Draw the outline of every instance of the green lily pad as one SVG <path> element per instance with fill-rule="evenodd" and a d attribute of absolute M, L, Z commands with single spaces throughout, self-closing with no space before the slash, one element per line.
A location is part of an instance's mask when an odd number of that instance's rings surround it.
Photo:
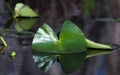
<path fill-rule="evenodd" d="M 15 12 L 14 17 L 14 18 L 19 17 L 39 17 L 39 15 L 28 6 L 22 3 L 17 3 L 15 7 L 14 14 Z"/>
<path fill-rule="evenodd" d="M 61 30 L 59 40 L 58 39 L 57 35 L 55 33 L 52 29 L 51 27 L 46 24 L 45 24 L 40 28 L 38 30 L 34 37 L 32 44 L 32 48 L 37 51 L 44 52 L 59 53 L 72 53 L 86 51 L 87 46 L 85 45 L 87 45 L 85 39 L 85 37 L 81 31 L 75 24 L 70 21 L 66 20 L 68 21 L 65 21 Z"/>
<path fill-rule="evenodd" d="M 63 25 L 60 33 L 59 46 L 61 51 L 73 53 L 71 52 L 79 52 L 86 51 L 86 46 L 87 48 L 86 44 L 85 37 L 79 27 L 76 26 L 78 25 L 76 25 L 70 21 L 66 20 L 68 21 L 65 21 Z"/>

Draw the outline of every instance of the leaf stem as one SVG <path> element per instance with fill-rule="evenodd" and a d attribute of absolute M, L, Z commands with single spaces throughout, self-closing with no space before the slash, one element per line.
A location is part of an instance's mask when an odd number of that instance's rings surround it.
<path fill-rule="evenodd" d="M 88 39 L 86 39 L 87 45 L 87 47 L 91 48 L 104 49 L 112 49 L 112 47 L 108 45 L 97 43 L 92 41 Z"/>

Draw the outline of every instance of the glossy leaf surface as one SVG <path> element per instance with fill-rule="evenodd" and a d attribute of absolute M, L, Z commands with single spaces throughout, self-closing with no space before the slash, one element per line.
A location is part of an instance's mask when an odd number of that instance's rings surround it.
<path fill-rule="evenodd" d="M 48 52 L 56 52 L 58 50 L 59 52 L 59 49 L 57 43 L 58 41 L 57 36 L 53 30 L 50 28 L 52 27 L 50 27 L 46 24 L 44 24 L 41 28 L 40 27 L 35 35 L 32 43 L 34 43 L 32 45 L 33 49 L 37 51 Z"/>
<path fill-rule="evenodd" d="M 76 25 L 69 21 L 65 21 L 61 30 L 59 40 L 58 39 L 58 38 L 55 33 L 52 29 L 51 27 L 46 24 L 45 24 L 40 28 L 38 30 L 34 37 L 32 44 L 32 48 L 37 51 L 47 52 L 58 53 L 72 53 L 86 51 L 86 43 L 85 38 L 82 32 L 81 31 Z"/>
<path fill-rule="evenodd" d="M 60 37 L 59 44 L 61 51 L 69 52 L 73 53 L 71 52 L 81 52 L 86 50 L 86 43 L 85 38 L 82 32 L 79 28 L 80 27 L 76 27 L 78 26 L 76 25 L 70 21 L 65 21 L 63 25 L 60 33 L 60 35 L 59 39 Z"/>
<path fill-rule="evenodd" d="M 23 4 L 24 3 L 17 3 L 15 7 L 15 12 L 14 16 L 15 18 L 18 17 L 39 17 L 39 15 L 28 6 Z"/>

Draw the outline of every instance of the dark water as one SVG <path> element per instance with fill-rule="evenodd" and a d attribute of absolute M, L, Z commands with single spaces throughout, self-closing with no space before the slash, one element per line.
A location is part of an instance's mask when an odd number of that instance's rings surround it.
<path fill-rule="evenodd" d="M 5 40 L 8 45 L 4 50 L 5 50 L 3 54 L 2 52 L 0 55 L 0 75 L 45 75 L 45 74 L 41 72 L 41 70 L 37 68 L 32 57 L 32 50 L 31 45 L 33 36 L 32 31 L 30 31 L 23 33 L 19 33 L 19 28 L 21 28 L 16 26 L 20 26 L 16 24 L 15 20 L 9 20 L 13 17 L 10 15 L 9 17 L 9 13 L 6 12 L 8 11 L 3 11 L 5 12 L 0 12 L 0 35 L 4 37 Z M 15 59 L 11 59 L 10 57 L 10 53 L 13 51 L 17 52 L 16 53 L 16 55 Z M 1 42 L 0 40 L 0 53 L 4 47 L 2 43 Z M 18 32 L 17 30 L 18 28 Z"/>
<path fill-rule="evenodd" d="M 36 22 L 34 26 L 30 29 L 27 30 L 31 32 L 29 33 L 27 32 L 20 34 L 17 32 L 22 30 L 20 29 L 22 28 L 18 27 L 20 25 L 15 25 L 15 20 L 11 23 L 9 24 L 8 20 L 12 17 L 7 15 L 5 15 L 9 13 L 6 11 L 4 11 L 4 4 L 5 4 L 3 0 L 0 1 L 1 6 L 0 8 L 1 12 L 0 17 L 0 27 L 1 29 L 5 29 L 10 28 L 8 29 L 14 30 L 5 34 L 12 34 L 10 35 L 5 35 L 4 37 L 8 45 L 9 46 L 5 49 L 5 53 L 1 54 L 0 55 L 0 75 L 48 75 L 48 74 L 44 74 L 42 71 L 37 68 L 34 61 L 32 57 L 32 51 L 31 44 L 33 36 L 33 34 L 36 30 L 36 29 L 42 25 L 42 23 L 40 23 L 40 20 Z M 119 58 L 120 54 L 120 49 L 116 49 L 116 50 L 111 53 L 111 54 L 96 56 L 85 60 L 83 65 L 77 70 L 71 74 L 69 75 L 120 75 L 120 62 Z M 91 39 L 98 42 L 109 43 L 116 44 L 120 45 L 120 30 L 119 32 L 120 27 L 120 23 L 118 22 L 94 22 L 90 19 L 88 19 L 85 24 L 84 26 L 81 26 L 86 36 Z M 62 72 L 58 63 L 55 63 L 50 70 L 49 73 L 49 75 L 63 75 L 63 72 Z M 15 59 L 11 59 L 9 56 L 11 51 L 16 51 L 17 54 Z M 52 27 L 56 30 L 54 31 L 59 31 L 60 26 L 59 25 L 57 26 L 52 25 Z M 76 19 L 75 24 L 76 22 L 79 26 L 79 22 Z M 2 49 L 3 45 L 2 48 L 0 45 L 0 49 Z M 114 15 L 111 13 L 110 13 L 110 14 Z M 76 18 L 79 19 L 79 17 Z M 20 21 L 22 20 L 17 20 Z M 0 43 L 1 45 L 1 41 Z M 29 34 L 31 35 L 28 35 Z"/>

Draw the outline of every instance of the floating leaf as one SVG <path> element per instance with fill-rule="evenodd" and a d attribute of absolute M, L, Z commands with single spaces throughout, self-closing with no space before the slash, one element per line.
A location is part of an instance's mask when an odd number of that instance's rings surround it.
<path fill-rule="evenodd" d="M 16 18 L 17 17 L 39 17 L 39 15 L 35 12 L 28 6 L 23 4 L 24 3 L 17 3 L 15 7 L 15 13 L 14 17 Z"/>
<path fill-rule="evenodd" d="M 86 51 L 86 44 L 85 37 L 82 32 L 79 28 L 80 27 L 78 27 L 73 23 L 70 21 L 65 21 L 63 25 L 60 33 L 60 37 L 59 44 L 61 51 L 69 52 L 73 53 L 71 52 L 79 52 Z"/>
<path fill-rule="evenodd" d="M 50 27 L 46 24 L 45 24 L 40 28 L 38 30 L 34 37 L 32 44 L 32 48 L 37 51 L 50 52 L 57 53 L 61 52 L 62 53 L 68 53 L 79 52 L 86 51 L 86 43 L 85 38 L 82 32 L 81 31 L 76 25 L 69 21 L 65 21 L 61 30 L 59 40 L 58 39 L 55 33 L 52 29 L 51 27 Z"/>

